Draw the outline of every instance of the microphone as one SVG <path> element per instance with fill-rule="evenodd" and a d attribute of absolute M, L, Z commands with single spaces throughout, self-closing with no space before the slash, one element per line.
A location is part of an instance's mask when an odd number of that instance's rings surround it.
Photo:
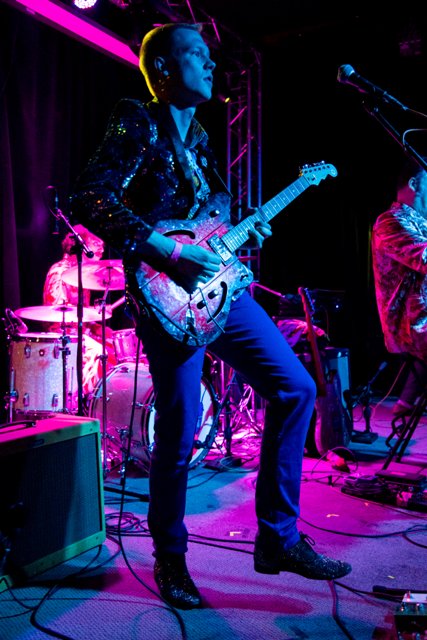
<path fill-rule="evenodd" d="M 351 85 L 356 88 L 359 92 L 369 95 L 388 104 L 399 108 L 405 111 L 411 110 L 395 98 L 379 87 L 375 85 L 355 72 L 354 68 L 350 64 L 346 64 L 339 67 L 338 71 L 337 80 L 339 83 Z"/>
<path fill-rule="evenodd" d="M 28 332 L 28 328 L 21 318 L 16 315 L 11 309 L 7 308 L 6 307 L 5 312 L 6 316 L 9 322 L 18 332 L 19 333 L 26 333 Z"/>

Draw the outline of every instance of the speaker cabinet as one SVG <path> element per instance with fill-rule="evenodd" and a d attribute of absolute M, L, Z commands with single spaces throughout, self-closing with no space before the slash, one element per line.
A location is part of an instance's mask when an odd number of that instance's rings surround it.
<path fill-rule="evenodd" d="M 342 405 L 347 408 L 347 397 L 351 389 L 350 367 L 349 358 L 349 348 L 344 348 L 326 347 L 321 352 L 321 358 L 325 367 L 326 373 L 332 373 L 336 376 L 339 383 L 341 394 Z M 310 352 L 300 354 L 296 354 L 313 377 L 315 377 L 315 374 L 312 356 Z"/>
<path fill-rule="evenodd" d="M 342 400 L 344 406 L 346 407 L 347 405 L 346 399 L 351 390 L 350 368 L 349 359 L 349 348 L 342 348 L 326 347 L 324 351 L 327 367 L 330 372 L 334 371 L 336 374 L 340 383 Z"/>
<path fill-rule="evenodd" d="M 328 449 L 337 446 L 346 446 L 351 435 L 353 424 L 351 410 L 348 409 L 348 398 L 351 388 L 349 357 L 349 349 L 343 348 L 325 347 L 321 352 L 321 358 L 326 374 L 330 374 L 334 382 L 332 386 L 332 396 L 327 398 L 327 402 L 323 405 L 323 410 L 320 412 L 317 398 L 305 444 L 306 453 L 311 456 L 324 455 Z M 308 351 L 297 355 L 311 375 L 316 379 L 312 354 Z M 334 391 L 339 392 L 339 396 L 335 395 Z M 343 405 L 340 410 L 340 401 Z"/>
<path fill-rule="evenodd" d="M 106 539 L 99 420 L 59 414 L 55 417 L 27 423 L 23 422 L 0 430 L 0 576 L 10 583 L 21 581 L 44 571 L 103 543 Z"/>

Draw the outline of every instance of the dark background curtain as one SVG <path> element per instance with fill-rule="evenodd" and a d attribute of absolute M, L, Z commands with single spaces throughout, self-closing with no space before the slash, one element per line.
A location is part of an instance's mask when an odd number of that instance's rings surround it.
<path fill-rule="evenodd" d="M 404 102 L 422 111 L 426 106 L 424 85 L 425 69 L 424 58 L 402 59 L 396 41 L 385 34 L 357 35 L 320 33 L 303 42 L 293 39 L 265 52 L 263 59 L 263 192 L 265 202 L 297 178 L 299 165 L 324 160 L 337 166 L 340 175 L 307 192 L 273 222 L 274 235 L 262 252 L 260 283 L 276 292 L 296 294 L 298 286 L 345 292 L 343 306 L 328 311 L 327 326 L 334 346 L 349 348 L 354 385 L 366 382 L 385 357 L 373 292 L 369 245 L 372 222 L 393 198 L 396 168 L 403 151 L 361 105 L 361 97 L 336 83 L 337 66 L 349 62 L 358 64 L 383 86 Z M 122 95 L 145 100 L 148 96 L 141 73 L 84 45 L 8 5 L 0 2 L 1 100 L 1 240 L 2 250 L 1 309 L 41 305 L 43 284 L 47 270 L 61 255 L 60 236 L 54 234 L 55 222 L 46 204 L 48 185 L 58 188 L 60 206 L 68 216 L 67 201 L 74 180 L 103 135 L 110 111 Z M 211 135 L 221 162 L 225 157 L 226 123 L 224 105 L 216 100 L 199 111 L 199 118 Z M 6 335 L 1 336 L 1 392 L 8 389 Z M 261 301 L 272 314 L 276 313 L 277 298 L 266 296 Z"/>

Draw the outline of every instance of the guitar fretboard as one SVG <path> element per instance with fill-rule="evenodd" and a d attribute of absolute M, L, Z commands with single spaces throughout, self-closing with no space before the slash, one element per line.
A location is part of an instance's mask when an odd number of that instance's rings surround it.
<path fill-rule="evenodd" d="M 270 221 L 287 206 L 307 189 L 311 185 L 304 176 L 301 176 L 290 185 L 266 203 L 254 214 L 247 217 L 228 232 L 222 236 L 222 240 L 226 245 L 230 252 L 234 252 L 242 246 L 249 238 L 249 231 L 253 230 L 257 222 L 262 221 Z"/>

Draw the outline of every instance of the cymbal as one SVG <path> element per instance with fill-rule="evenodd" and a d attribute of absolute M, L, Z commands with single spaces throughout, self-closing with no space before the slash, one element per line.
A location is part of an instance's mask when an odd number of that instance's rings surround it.
<path fill-rule="evenodd" d="M 82 280 L 83 288 L 91 290 L 104 290 L 108 288 L 111 290 L 124 290 L 125 286 L 123 266 L 122 261 L 118 260 L 101 260 L 90 263 L 86 263 L 82 265 Z M 63 279 L 68 285 L 78 286 L 78 266 L 69 269 L 62 274 Z"/>
<path fill-rule="evenodd" d="M 77 323 L 77 306 L 65 305 L 24 307 L 15 311 L 15 313 L 18 317 L 45 322 L 64 322 L 68 324 L 73 323 Z M 83 322 L 101 322 L 102 318 L 101 309 L 96 309 L 92 307 L 83 307 Z M 105 310 L 105 318 L 109 319 L 112 315 L 111 307 L 108 305 Z"/>

